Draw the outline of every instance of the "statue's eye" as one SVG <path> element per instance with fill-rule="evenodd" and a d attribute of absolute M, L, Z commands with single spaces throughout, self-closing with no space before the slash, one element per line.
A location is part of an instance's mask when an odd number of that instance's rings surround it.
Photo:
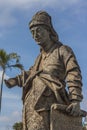
<path fill-rule="evenodd" d="M 41 28 L 37 28 L 37 32 L 40 32 L 41 30 Z"/>
<path fill-rule="evenodd" d="M 32 35 L 34 35 L 34 30 L 31 30 Z"/>

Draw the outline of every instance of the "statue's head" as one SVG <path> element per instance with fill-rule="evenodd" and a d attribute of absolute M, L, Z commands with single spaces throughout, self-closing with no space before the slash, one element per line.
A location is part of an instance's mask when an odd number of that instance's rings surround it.
<path fill-rule="evenodd" d="M 43 11 L 40 11 L 38 12 L 33 16 L 31 22 L 30 20 L 29 27 L 30 29 L 36 26 L 41 25 L 39 26 L 44 26 L 48 31 L 49 29 L 49 31 L 51 35 L 52 36 L 50 36 L 53 41 L 56 42 L 59 40 L 58 37 L 58 36 L 54 29 L 52 25 L 51 17 L 47 12 Z"/>

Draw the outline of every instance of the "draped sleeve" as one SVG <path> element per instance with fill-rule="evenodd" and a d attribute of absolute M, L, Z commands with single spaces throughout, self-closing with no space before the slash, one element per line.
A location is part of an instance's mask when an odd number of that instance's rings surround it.
<path fill-rule="evenodd" d="M 74 53 L 70 47 L 63 45 L 62 47 L 61 45 L 60 51 L 60 55 L 65 67 L 65 79 L 68 87 L 69 93 L 69 98 L 71 101 L 74 100 L 81 101 L 83 97 L 82 94 L 82 80 L 81 71 L 75 56 Z"/>

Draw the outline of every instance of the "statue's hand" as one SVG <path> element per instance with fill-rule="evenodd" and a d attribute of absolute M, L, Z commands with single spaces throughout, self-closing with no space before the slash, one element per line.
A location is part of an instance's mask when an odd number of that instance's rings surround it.
<path fill-rule="evenodd" d="M 7 80 L 5 79 L 4 81 L 7 87 L 10 88 L 11 88 L 17 85 L 17 79 L 16 78 L 12 78 Z"/>
<path fill-rule="evenodd" d="M 7 87 L 10 88 L 11 88 L 9 81 L 5 79 L 4 81 Z"/>
<path fill-rule="evenodd" d="M 67 107 L 66 111 L 69 113 L 71 114 L 69 115 L 78 116 L 80 112 L 80 102 L 78 101 L 74 101 Z"/>

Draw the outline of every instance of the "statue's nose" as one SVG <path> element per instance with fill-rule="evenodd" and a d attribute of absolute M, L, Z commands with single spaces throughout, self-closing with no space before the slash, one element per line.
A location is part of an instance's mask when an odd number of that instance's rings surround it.
<path fill-rule="evenodd" d="M 39 36 L 38 32 L 35 30 L 34 34 L 34 38 L 38 38 Z"/>

